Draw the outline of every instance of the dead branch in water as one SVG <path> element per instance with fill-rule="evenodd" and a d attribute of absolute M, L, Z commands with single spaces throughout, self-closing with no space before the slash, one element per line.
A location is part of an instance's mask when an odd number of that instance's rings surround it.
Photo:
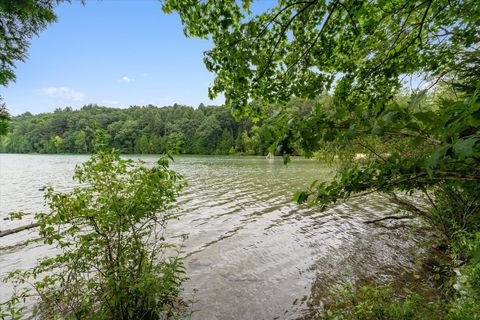
<path fill-rule="evenodd" d="M 431 219 L 430 215 L 426 210 L 422 209 L 416 204 L 406 199 L 400 198 L 394 193 L 392 193 L 388 197 L 392 202 L 396 204 L 402 209 L 413 214 L 409 215 L 397 216 L 387 216 L 382 218 L 366 221 L 363 223 L 369 224 L 378 222 L 386 220 L 412 219 L 418 217 L 422 217 L 427 219 Z"/>
<path fill-rule="evenodd" d="M 33 223 L 31 224 L 22 226 L 15 228 L 2 231 L 0 231 L 0 237 L 2 237 L 17 233 L 22 231 L 38 227 L 39 226 L 38 223 Z"/>
<path fill-rule="evenodd" d="M 407 215 L 405 216 L 388 216 L 381 218 L 367 221 L 363 222 L 366 224 L 370 224 L 386 220 L 393 220 L 408 219 L 412 219 L 416 217 L 412 215 Z"/>

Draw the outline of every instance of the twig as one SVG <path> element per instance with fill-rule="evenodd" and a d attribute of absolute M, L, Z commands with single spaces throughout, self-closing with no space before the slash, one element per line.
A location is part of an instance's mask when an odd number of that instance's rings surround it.
<path fill-rule="evenodd" d="M 395 203 L 399 205 L 404 209 L 417 215 L 420 216 L 430 219 L 430 215 L 429 214 L 425 209 L 421 209 L 415 204 L 405 199 L 400 198 L 394 193 L 392 193 L 391 200 Z"/>
<path fill-rule="evenodd" d="M 420 48 L 424 47 L 423 46 L 421 34 L 423 29 L 423 27 L 425 23 L 428 12 L 433 1 L 434 0 L 430 0 L 428 4 L 423 15 L 420 25 L 417 37 L 420 41 Z"/>
<path fill-rule="evenodd" d="M 344 8 L 348 15 L 356 32 L 356 34 L 359 34 L 359 31 L 355 22 L 353 18 L 353 16 L 344 3 L 340 2 L 337 3 L 342 6 Z"/>
<path fill-rule="evenodd" d="M 295 13 L 283 27 L 279 34 L 278 38 L 270 54 L 265 67 L 263 69 L 260 75 L 255 79 L 254 78 L 254 82 L 258 82 L 261 78 L 262 79 L 265 74 L 272 63 L 274 54 L 276 53 L 277 49 L 277 48 L 286 32 L 294 20 L 308 8 L 317 2 L 311 2 L 305 6 Z"/>
<path fill-rule="evenodd" d="M 375 151 L 372 147 L 368 146 L 368 144 L 364 144 L 361 142 L 357 140 L 356 143 L 360 145 L 362 147 L 366 149 L 372 153 L 384 162 L 387 162 L 387 160 Z"/>
<path fill-rule="evenodd" d="M 292 67 L 293 67 L 303 59 L 311 50 L 315 45 L 325 30 L 329 21 L 333 14 L 339 1 L 337 0 L 332 5 L 332 7 L 327 16 L 323 24 L 321 29 L 317 34 L 315 38 L 308 48 L 306 49 L 298 59 L 289 66 L 283 76 L 285 79 L 285 77 L 290 71 Z"/>

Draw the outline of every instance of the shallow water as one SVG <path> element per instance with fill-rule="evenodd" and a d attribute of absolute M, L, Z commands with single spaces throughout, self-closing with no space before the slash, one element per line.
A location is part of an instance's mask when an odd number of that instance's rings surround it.
<path fill-rule="evenodd" d="M 180 234 L 188 235 L 184 249 L 189 280 L 185 285 L 185 298 L 195 300 L 193 319 L 295 319 L 318 307 L 332 285 L 369 279 L 390 280 L 400 273 L 414 268 L 416 257 L 421 254 L 417 243 L 423 239 L 402 227 L 389 229 L 363 222 L 391 213 L 396 208 L 382 197 L 372 196 L 339 204 L 324 212 L 291 203 L 292 192 L 307 187 L 314 179 L 329 180 L 335 172 L 333 168 L 313 160 L 295 159 L 285 167 L 281 159 L 267 160 L 261 157 L 193 156 L 178 156 L 173 164 L 173 168 L 184 175 L 189 184 L 179 198 L 176 218 L 168 223 L 167 232 L 172 241 L 178 241 Z M 89 156 L 32 155 L 0 154 L 0 229 L 4 230 L 30 222 L 28 216 L 22 222 L 3 220 L 12 211 L 34 212 L 43 210 L 43 192 L 39 190 L 45 185 L 51 185 L 60 190 L 68 190 L 74 183 L 71 178 L 75 165 L 86 160 Z M 35 229 L 0 239 L 0 276 L 16 268 L 31 266 L 37 258 L 47 254 L 53 250 L 42 245 L 14 246 L 22 241 L 36 236 Z M 8 288 L 0 291 L 0 301 L 8 297 Z M 142 160 L 154 162 L 155 156 L 141 156 Z"/>

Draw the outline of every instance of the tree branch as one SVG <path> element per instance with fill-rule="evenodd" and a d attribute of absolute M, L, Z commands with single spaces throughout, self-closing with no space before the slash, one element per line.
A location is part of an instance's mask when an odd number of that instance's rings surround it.
<path fill-rule="evenodd" d="M 313 1 L 300 1 L 291 3 L 282 8 L 274 15 L 272 19 L 271 19 L 266 23 L 262 29 L 253 40 L 253 42 L 255 42 L 264 34 L 267 29 L 276 19 L 279 15 L 289 8 L 300 4 L 307 4 L 307 6 L 309 6 L 318 1 L 315 0 Z"/>
<path fill-rule="evenodd" d="M 321 35 L 324 31 L 336 7 L 339 2 L 340 1 L 336 0 L 333 4 L 331 9 L 321 29 L 316 36 L 314 40 L 307 49 L 307 50 L 303 52 L 301 56 L 286 69 L 285 75 L 288 74 L 292 67 L 294 66 L 308 54 L 317 42 Z"/>
<path fill-rule="evenodd" d="M 423 27 L 425 23 L 427 15 L 433 1 L 434 0 L 430 0 L 426 8 L 421 21 L 417 37 L 420 41 L 420 48 L 422 48 L 423 47 L 421 34 L 423 29 Z"/>
<path fill-rule="evenodd" d="M 366 144 L 361 143 L 363 142 L 357 141 L 355 142 L 372 153 L 377 157 L 383 161 L 383 162 L 387 162 L 387 160 L 376 152 L 374 149 Z"/>
<path fill-rule="evenodd" d="M 40 225 L 37 223 L 31 223 L 31 224 L 15 228 L 2 231 L 0 231 L 0 237 L 2 237 L 17 233 L 22 231 L 38 227 Z"/>
<path fill-rule="evenodd" d="M 406 215 L 404 216 L 388 216 L 381 218 L 372 220 L 364 221 L 365 224 L 370 224 L 386 220 L 393 220 L 408 219 L 412 219 L 416 217 L 412 215 Z"/>
<path fill-rule="evenodd" d="M 261 73 L 253 82 L 258 82 L 265 74 L 272 62 L 273 57 L 276 51 L 278 46 L 282 40 L 282 36 L 284 35 L 288 28 L 295 19 L 309 7 L 316 3 L 316 1 L 314 1 L 309 3 L 301 9 L 294 14 L 290 19 L 283 27 L 281 30 L 277 40 L 271 53 L 269 57 L 266 65 L 263 69 Z"/>
<path fill-rule="evenodd" d="M 359 31 L 355 22 L 353 18 L 353 16 L 344 3 L 340 2 L 337 3 L 340 5 L 344 8 L 348 15 L 357 35 L 359 34 Z"/>

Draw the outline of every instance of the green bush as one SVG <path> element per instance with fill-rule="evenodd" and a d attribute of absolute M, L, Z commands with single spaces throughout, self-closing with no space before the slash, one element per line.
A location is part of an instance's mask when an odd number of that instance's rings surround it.
<path fill-rule="evenodd" d="M 41 259 L 35 267 L 26 271 L 16 271 L 8 277 L 24 288 L 27 283 L 31 286 L 14 293 L 11 302 L 3 305 L 1 318 L 18 319 L 22 317 L 10 315 L 23 309 L 32 296 L 38 299 L 34 311 L 35 317 L 46 319 L 167 319 L 179 317 L 182 311 L 179 295 L 182 283 L 185 279 L 183 261 L 179 256 L 165 257 L 166 253 L 172 246 L 166 243 L 163 234 L 166 221 L 173 202 L 184 184 L 181 176 L 170 170 L 166 159 L 161 159 L 151 168 L 144 164 L 122 159 L 116 151 L 101 150 L 76 169 L 74 179 L 80 184 L 68 193 L 56 192 L 50 187 L 44 196 L 52 212 L 36 214 L 36 219 L 39 225 L 41 237 L 46 244 L 53 245 L 61 252 L 55 256 Z M 23 302 L 24 306 L 13 307 L 14 302 Z"/>

